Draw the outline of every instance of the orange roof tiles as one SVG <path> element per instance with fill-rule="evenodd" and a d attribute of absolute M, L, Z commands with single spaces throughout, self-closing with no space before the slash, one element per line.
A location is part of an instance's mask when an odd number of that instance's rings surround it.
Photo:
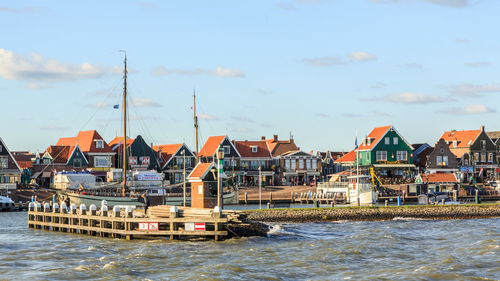
<path fill-rule="evenodd" d="M 82 152 L 96 152 L 109 153 L 113 153 L 113 151 L 109 145 L 103 139 L 96 130 L 92 130 L 88 131 L 80 131 L 76 137 L 60 138 L 56 145 L 57 146 L 75 146 L 78 144 Z M 105 143 L 103 148 L 97 148 L 95 140 L 101 140 Z"/>
<path fill-rule="evenodd" d="M 16 161 L 21 169 L 29 169 L 33 167 L 33 165 L 32 161 Z"/>
<path fill-rule="evenodd" d="M 295 151 L 299 150 L 293 140 L 282 140 L 268 139 L 266 141 L 269 147 L 269 150 L 274 158 L 284 153 L 286 153 L 290 151 Z"/>
<path fill-rule="evenodd" d="M 199 157 L 212 157 L 215 153 L 218 147 L 222 142 L 225 138 L 227 136 L 212 136 L 207 139 L 207 140 L 202 148 L 199 153 Z"/>
<path fill-rule="evenodd" d="M 267 142 L 262 140 L 260 141 L 234 141 L 235 146 L 239 153 L 240 153 L 241 157 L 256 158 L 272 158 L 271 154 L 268 148 Z M 257 152 L 252 152 L 252 147 L 257 147 Z"/>
<path fill-rule="evenodd" d="M 167 163 L 174 154 L 180 149 L 183 144 L 181 143 L 177 144 L 175 144 L 159 145 L 153 146 L 153 149 L 158 152 L 159 151 L 160 151 L 160 155 L 163 161 L 163 164 Z"/>
<path fill-rule="evenodd" d="M 454 183 L 459 182 L 453 173 L 435 173 L 433 174 L 422 174 L 422 179 L 424 183 Z"/>
<path fill-rule="evenodd" d="M 367 137 L 372 139 L 370 143 L 370 144 L 365 143 L 367 144 L 362 143 L 359 145 L 358 150 L 371 150 L 387 132 L 392 126 L 383 126 L 385 127 L 380 127 L 374 128 L 371 132 Z"/>
<path fill-rule="evenodd" d="M 356 159 L 356 150 L 353 150 L 348 153 L 342 156 L 334 161 L 336 163 L 353 163 Z"/>
<path fill-rule="evenodd" d="M 212 166 L 212 163 L 198 163 L 188 177 L 191 178 L 199 178 L 203 177 L 203 176 L 207 170 L 208 169 Z"/>
<path fill-rule="evenodd" d="M 49 153 L 52 158 L 53 163 L 64 164 L 68 161 L 70 156 L 74 149 L 74 147 L 72 146 L 65 146 L 58 145 L 54 146 L 49 146 L 45 152 Z"/>
<path fill-rule="evenodd" d="M 451 130 L 453 131 L 449 131 L 442 133 L 444 134 L 440 137 L 443 138 L 447 143 L 448 141 L 449 145 L 450 149 L 451 149 L 455 148 L 453 145 L 453 140 L 457 142 L 456 148 L 463 148 L 467 147 L 471 147 L 470 146 L 479 135 L 481 132 L 481 130 L 469 130 L 459 131 Z"/>
<path fill-rule="evenodd" d="M 122 137 L 116 137 L 107 144 L 111 147 L 112 147 L 118 144 L 122 143 L 124 138 Z M 135 139 L 130 139 L 132 138 L 127 137 L 127 145 L 129 145 L 133 143 Z"/>

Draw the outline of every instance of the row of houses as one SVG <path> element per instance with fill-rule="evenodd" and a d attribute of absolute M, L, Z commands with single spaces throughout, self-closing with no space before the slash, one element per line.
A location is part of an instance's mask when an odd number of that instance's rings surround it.
<path fill-rule="evenodd" d="M 425 173 L 429 174 L 444 173 L 454 173 L 460 175 L 463 181 L 481 181 L 492 180 L 500 174 L 500 132 L 486 132 L 484 125 L 477 130 L 467 130 L 459 131 L 453 130 L 444 132 L 437 140 L 433 146 L 426 143 L 411 144 L 392 126 L 374 128 L 369 135 L 363 139 L 359 146 L 348 153 L 334 160 L 335 171 L 351 169 L 356 165 L 363 168 L 370 167 L 374 169 L 379 177 L 390 183 L 404 183 L 414 180 L 417 174 Z"/>
<path fill-rule="evenodd" d="M 107 181 L 107 171 L 123 167 L 123 146 L 126 146 L 128 159 L 126 163 L 128 169 L 141 170 L 156 170 L 164 173 L 166 181 L 171 184 L 182 183 L 184 179 L 195 167 L 198 159 L 201 163 L 216 162 L 216 154 L 219 147 L 223 152 L 223 168 L 225 173 L 232 182 L 244 185 L 256 185 L 260 178 L 264 185 L 297 185 L 308 184 L 327 179 L 333 174 L 358 167 L 365 171 L 372 167 L 377 176 L 386 183 L 405 183 L 414 181 L 418 174 L 457 173 L 461 175 L 464 181 L 482 181 L 493 178 L 500 173 L 500 132 L 486 132 L 483 125 L 478 130 L 452 131 L 444 132 L 433 146 L 426 143 L 411 144 L 392 126 L 375 127 L 351 152 L 304 152 L 296 145 L 292 135 L 289 139 L 281 140 L 275 135 L 269 139 L 262 137 L 258 140 L 233 140 L 226 136 L 211 136 L 207 140 L 197 156 L 185 143 L 156 145 L 148 144 L 140 135 L 133 139 L 117 137 L 107 143 L 96 130 L 81 131 L 74 137 L 63 137 L 42 152 L 32 153 L 25 151 L 10 151 L 0 138 L 0 185 L 14 187 L 18 183 L 27 183 L 34 181 L 43 186 L 49 186 L 55 172 L 66 171 L 89 171 L 101 181 Z"/>

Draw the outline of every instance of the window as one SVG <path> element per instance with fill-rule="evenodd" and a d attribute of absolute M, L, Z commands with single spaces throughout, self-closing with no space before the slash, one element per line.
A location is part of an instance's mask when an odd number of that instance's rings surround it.
<path fill-rule="evenodd" d="M 230 153 L 230 146 L 226 145 L 224 146 L 223 147 L 224 151 L 224 155 L 229 155 Z"/>
<path fill-rule="evenodd" d="M 150 163 L 150 157 L 148 156 L 143 156 L 145 157 L 140 157 L 141 164 L 144 165 L 149 165 Z M 178 160 L 180 160 L 183 165 L 183 158 L 178 158 Z"/>
<path fill-rule="evenodd" d="M 44 158 L 43 160 L 43 164 L 50 164 L 50 159 L 48 158 Z"/>
<path fill-rule="evenodd" d="M 387 151 L 376 151 L 376 161 L 387 161 Z"/>
<path fill-rule="evenodd" d="M 475 162 L 479 162 L 479 154 L 480 153 L 476 152 L 474 154 L 474 160 Z"/>
<path fill-rule="evenodd" d="M 111 156 L 95 156 L 94 159 L 94 167 L 111 167 Z M 137 159 L 136 156 L 135 159 Z"/>
<path fill-rule="evenodd" d="M 457 147 L 457 142 L 455 139 L 453 142 L 453 146 L 454 148 Z"/>
<path fill-rule="evenodd" d="M 393 137 L 393 143 L 394 145 L 398 145 L 398 137 Z"/>
<path fill-rule="evenodd" d="M 448 166 L 448 156 L 443 156 L 443 164 L 444 166 Z"/>
<path fill-rule="evenodd" d="M 74 159 L 73 162 L 73 167 L 76 168 L 81 168 L 82 164 L 81 159 Z"/>
<path fill-rule="evenodd" d="M 397 151 L 397 161 L 407 161 L 407 151 Z"/>
<path fill-rule="evenodd" d="M 102 140 L 96 140 L 96 148 L 104 148 L 104 141 Z"/>
<path fill-rule="evenodd" d="M 488 162 L 492 163 L 493 161 L 493 153 L 489 153 L 488 156 Z"/>
<path fill-rule="evenodd" d="M 129 156 L 129 165 L 137 165 L 137 157 L 133 156 Z"/>
<path fill-rule="evenodd" d="M 481 150 L 486 150 L 486 140 L 481 140 Z"/>
<path fill-rule="evenodd" d="M 258 149 L 258 147 L 256 146 L 251 146 L 252 153 L 257 153 Z"/>
<path fill-rule="evenodd" d="M 286 159 L 285 162 L 285 167 L 286 169 L 290 169 L 290 159 Z"/>
<path fill-rule="evenodd" d="M 443 157 L 441 156 L 437 156 L 436 159 L 436 165 L 439 166 L 444 166 L 442 165 L 443 163 Z"/>
<path fill-rule="evenodd" d="M 444 148 L 441 148 L 440 151 L 441 154 L 445 153 L 444 152 Z"/>
<path fill-rule="evenodd" d="M 486 162 L 486 153 L 482 152 L 484 153 L 481 153 L 481 157 L 480 162 Z"/>
<path fill-rule="evenodd" d="M 311 169 L 311 159 L 307 159 L 306 162 L 306 169 L 309 170 Z"/>
<path fill-rule="evenodd" d="M 311 164 L 311 168 L 315 170 L 317 169 L 317 163 L 316 159 L 313 159 Z M 332 173 L 333 168 L 330 168 L 330 172 Z"/>
<path fill-rule="evenodd" d="M 8 158 L 4 156 L 0 157 L 0 168 L 8 168 Z"/>
<path fill-rule="evenodd" d="M 299 159 L 299 169 L 304 169 L 304 160 L 303 159 Z"/>
<path fill-rule="evenodd" d="M 464 164 L 465 166 L 469 165 L 469 160 L 468 159 L 464 159 Z"/>
<path fill-rule="evenodd" d="M 296 169 L 296 160 L 295 159 L 291 159 L 291 169 Z"/>
<path fill-rule="evenodd" d="M 384 141 L 385 139 L 385 145 L 389 145 L 390 143 L 390 138 L 389 137 L 385 137 Z"/>

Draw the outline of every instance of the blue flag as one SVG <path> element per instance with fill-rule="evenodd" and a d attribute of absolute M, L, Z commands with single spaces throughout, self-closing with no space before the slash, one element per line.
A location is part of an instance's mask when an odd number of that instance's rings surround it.
<path fill-rule="evenodd" d="M 119 109 L 119 105 L 117 104 L 112 107 L 115 109 Z"/>
<path fill-rule="evenodd" d="M 358 147 L 357 133 L 356 132 L 355 143 L 355 149 L 359 148 Z"/>

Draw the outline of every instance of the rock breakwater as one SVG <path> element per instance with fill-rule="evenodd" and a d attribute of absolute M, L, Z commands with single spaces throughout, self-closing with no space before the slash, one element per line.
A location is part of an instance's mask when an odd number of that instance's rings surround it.
<path fill-rule="evenodd" d="M 346 207 L 326 208 L 292 209 L 249 210 L 247 219 L 263 222 L 288 222 L 292 223 L 313 222 L 338 221 L 347 220 L 359 221 L 374 220 L 391 220 L 397 218 L 437 219 L 462 219 L 483 218 L 500 217 L 500 204 L 486 204 L 482 205 L 456 205 L 434 206 L 423 206 L 381 207 L 377 206 L 369 207 Z"/>

